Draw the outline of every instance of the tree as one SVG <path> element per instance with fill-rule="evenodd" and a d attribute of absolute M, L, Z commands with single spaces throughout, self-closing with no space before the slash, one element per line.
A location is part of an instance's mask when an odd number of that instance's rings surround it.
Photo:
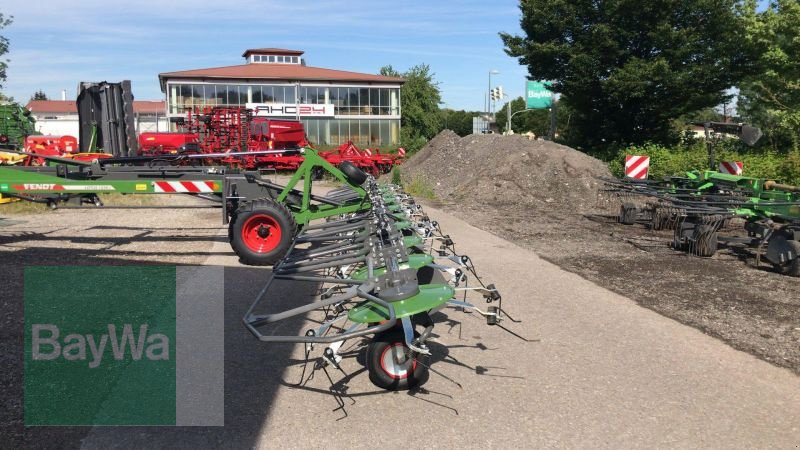
<path fill-rule="evenodd" d="M 49 100 L 48 96 L 46 94 L 43 90 L 39 89 L 39 90 L 35 92 L 33 96 L 32 95 L 31 100 Z"/>
<path fill-rule="evenodd" d="M 473 111 L 443 109 L 442 111 L 443 129 L 449 129 L 462 137 L 472 134 L 473 128 L 473 118 L 479 116 L 481 112 Z"/>
<path fill-rule="evenodd" d="M 551 113 L 550 109 L 536 109 L 526 110 L 526 100 L 522 97 L 517 97 L 511 101 L 512 129 L 516 134 L 530 132 L 539 137 L 545 137 L 549 135 L 551 117 Z M 557 102 L 556 106 L 557 122 L 557 140 L 562 140 L 569 135 L 570 123 L 572 112 L 561 102 Z M 495 115 L 498 127 L 503 132 L 506 130 L 507 120 L 508 103 L 506 103 L 498 109 Z"/>
<path fill-rule="evenodd" d="M 380 71 L 380 75 L 406 78 L 401 90 L 401 106 L 402 110 L 401 129 L 401 144 L 411 151 L 416 151 L 441 130 L 442 117 L 439 108 L 441 97 L 438 83 L 434 79 L 434 75 L 427 64 L 419 64 L 408 69 L 405 73 L 401 74 L 390 65 L 382 67 Z"/>
<path fill-rule="evenodd" d="M 759 72 L 742 84 L 738 109 L 747 120 L 764 129 L 767 140 L 774 149 L 800 148 L 800 26 L 800 4 L 795 0 L 775 0 L 760 14 L 747 17 L 747 25 L 748 39 L 753 45 L 764 49 L 757 61 Z"/>
<path fill-rule="evenodd" d="M 0 59 L 0 90 L 4 87 L 2 83 L 6 81 L 6 70 L 8 66 L 8 59 Z M 8 52 L 9 46 L 9 40 L 4 36 L 0 35 L 0 58 Z M 13 16 L 6 17 L 0 12 L 0 30 L 11 24 L 13 20 Z"/>
<path fill-rule="evenodd" d="M 753 70 L 752 57 L 754 49 L 744 42 L 742 18 L 754 4 L 731 0 L 644 0 L 635 2 L 623 0 L 589 1 L 559 0 L 521 0 L 523 37 L 500 32 L 506 53 L 528 66 L 530 79 L 553 81 L 552 89 L 562 94 L 561 101 L 572 110 L 570 139 L 572 144 L 587 147 L 670 140 L 670 120 L 687 113 L 720 104 L 729 96 L 725 91 Z"/>

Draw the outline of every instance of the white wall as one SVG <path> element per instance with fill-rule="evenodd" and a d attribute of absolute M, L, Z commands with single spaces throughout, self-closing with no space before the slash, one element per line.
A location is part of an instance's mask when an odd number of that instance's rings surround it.
<path fill-rule="evenodd" d="M 79 139 L 79 123 L 77 114 L 64 114 L 60 115 L 50 114 L 34 114 L 36 121 L 36 130 L 45 135 L 69 135 Z M 158 123 L 154 116 L 147 116 L 137 117 L 135 124 L 135 128 L 138 133 L 149 132 L 164 132 L 169 131 L 169 125 L 166 117 L 162 115 L 158 117 Z M 51 117 L 51 119 L 46 119 L 43 117 Z"/>

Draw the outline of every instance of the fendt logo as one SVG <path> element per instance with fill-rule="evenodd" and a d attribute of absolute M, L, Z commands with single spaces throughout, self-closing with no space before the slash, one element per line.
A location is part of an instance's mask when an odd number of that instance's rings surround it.
<path fill-rule="evenodd" d="M 148 361 L 169 360 L 169 339 L 165 334 L 157 333 L 148 336 L 148 324 L 140 325 L 138 337 L 133 331 L 132 324 L 123 324 L 122 333 L 118 335 L 116 324 L 107 324 L 108 333 L 98 336 L 90 334 L 83 335 L 75 333 L 67 334 L 62 340 L 58 340 L 62 333 L 58 326 L 51 324 L 32 324 L 32 360 L 37 361 L 44 361 L 54 360 L 60 357 L 68 361 L 88 361 L 88 368 L 99 368 L 108 349 L 115 361 L 125 361 L 127 353 L 132 361 L 140 361 L 143 355 Z"/>
<path fill-rule="evenodd" d="M 63 190 L 63 186 L 55 184 L 33 183 L 26 183 L 28 184 L 16 185 L 13 186 L 15 190 Z"/>

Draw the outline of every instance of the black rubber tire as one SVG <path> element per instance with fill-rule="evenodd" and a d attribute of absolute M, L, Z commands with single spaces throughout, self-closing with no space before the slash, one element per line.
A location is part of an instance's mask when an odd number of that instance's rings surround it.
<path fill-rule="evenodd" d="M 399 378 L 393 377 L 383 369 L 381 362 L 385 352 L 395 345 L 401 345 L 407 355 L 411 352 L 405 344 L 402 329 L 392 329 L 374 336 L 372 342 L 368 345 L 366 355 L 366 363 L 370 381 L 376 386 L 383 389 L 394 391 L 407 390 L 416 386 L 423 382 L 427 374 L 427 368 L 425 365 L 415 361 L 413 364 L 413 369 L 408 371 L 405 377 Z M 418 355 L 410 356 L 415 360 L 420 356 Z M 415 337 L 420 336 L 415 331 Z"/>
<path fill-rule="evenodd" d="M 702 257 L 712 257 L 716 253 L 718 246 L 718 240 L 717 231 L 712 226 L 705 224 L 698 224 L 695 229 L 694 234 L 694 243 L 693 250 L 696 255 Z"/>
<path fill-rule="evenodd" d="M 243 264 L 256 266 L 271 265 L 280 260 L 287 252 L 296 232 L 297 227 L 292 214 L 285 206 L 271 199 L 258 199 L 244 204 L 232 215 L 229 227 L 229 238 L 231 247 L 238 256 Z M 243 234 L 243 228 L 250 218 L 257 216 L 267 216 L 278 225 L 281 233 L 278 244 L 268 251 L 257 251 L 249 247 Z"/>
<path fill-rule="evenodd" d="M 351 184 L 358 186 L 362 185 L 368 178 L 368 174 L 359 168 L 349 161 L 344 161 L 339 164 L 338 168 L 347 178 Z"/>
<path fill-rule="evenodd" d="M 619 222 L 626 225 L 630 225 L 634 224 L 638 213 L 637 207 L 631 203 L 625 203 L 620 207 Z"/>

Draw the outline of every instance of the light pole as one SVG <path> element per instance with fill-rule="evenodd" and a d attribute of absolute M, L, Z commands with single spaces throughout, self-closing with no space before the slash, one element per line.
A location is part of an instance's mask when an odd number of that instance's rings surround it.
<path fill-rule="evenodd" d="M 490 95 L 492 87 L 491 79 L 493 74 L 498 74 L 500 73 L 497 69 L 493 69 L 488 72 L 488 80 L 489 80 L 487 96 L 487 114 L 491 116 L 491 100 Z"/>

